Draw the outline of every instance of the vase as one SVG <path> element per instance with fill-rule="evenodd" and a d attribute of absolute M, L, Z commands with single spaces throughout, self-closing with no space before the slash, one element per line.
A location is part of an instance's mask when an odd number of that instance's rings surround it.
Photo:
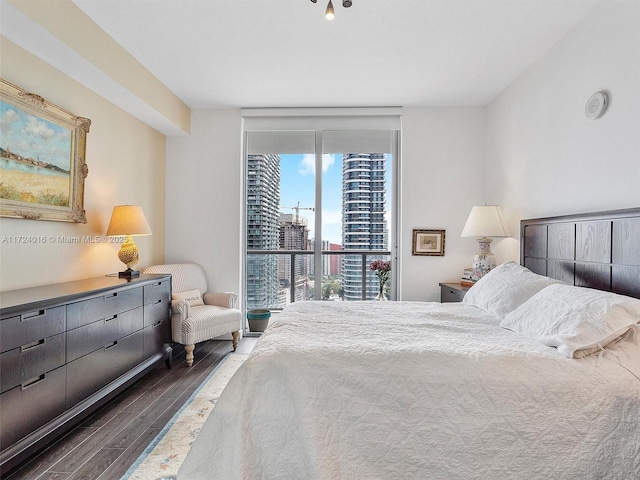
<path fill-rule="evenodd" d="M 385 282 L 380 282 L 379 287 L 379 292 L 376 298 L 377 301 L 386 301 L 387 299 L 384 293 Z"/>

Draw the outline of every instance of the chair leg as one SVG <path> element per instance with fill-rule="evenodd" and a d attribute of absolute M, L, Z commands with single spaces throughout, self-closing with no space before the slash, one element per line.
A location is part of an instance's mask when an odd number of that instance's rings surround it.
<path fill-rule="evenodd" d="M 234 331 L 236 332 L 232 332 L 233 346 L 233 350 L 236 351 L 238 343 L 239 333 L 239 331 Z"/>
<path fill-rule="evenodd" d="M 188 344 L 190 345 L 185 345 L 184 347 L 186 354 L 186 358 L 187 364 L 189 367 L 193 365 L 194 357 L 193 353 L 195 346 L 194 344 Z"/>

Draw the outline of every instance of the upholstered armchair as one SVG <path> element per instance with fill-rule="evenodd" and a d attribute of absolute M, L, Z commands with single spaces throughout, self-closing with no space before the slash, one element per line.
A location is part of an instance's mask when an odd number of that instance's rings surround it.
<path fill-rule="evenodd" d="M 200 265 L 189 263 L 150 266 L 142 271 L 146 274 L 154 274 L 163 273 L 172 275 L 172 340 L 185 346 L 187 365 L 192 366 L 194 358 L 193 351 L 196 343 L 208 340 L 231 332 L 233 340 L 233 349 L 236 350 L 241 326 L 241 313 L 238 309 L 238 301 L 237 294 L 232 292 L 218 293 L 208 292 L 207 280 L 204 271 Z"/>

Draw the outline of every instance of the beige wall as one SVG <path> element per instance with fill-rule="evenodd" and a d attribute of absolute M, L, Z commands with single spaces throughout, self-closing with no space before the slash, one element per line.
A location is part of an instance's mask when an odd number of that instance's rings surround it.
<path fill-rule="evenodd" d="M 0 287 L 2 291 L 97 276 L 121 270 L 125 267 L 117 258 L 118 245 L 101 242 L 95 243 L 65 243 L 57 241 L 58 237 L 78 238 L 104 235 L 114 204 L 141 204 L 153 232 L 152 236 L 135 238 L 140 250 L 140 266 L 164 262 L 165 136 L 156 131 L 6 39 L 0 36 L 2 56 L 0 77 L 28 91 L 39 94 L 49 101 L 75 114 L 91 119 L 92 123 L 87 139 L 86 161 L 90 171 L 85 183 L 84 203 L 88 221 L 84 224 L 0 218 Z M 11 243 L 18 236 L 44 236 L 48 241 L 44 244 Z"/>

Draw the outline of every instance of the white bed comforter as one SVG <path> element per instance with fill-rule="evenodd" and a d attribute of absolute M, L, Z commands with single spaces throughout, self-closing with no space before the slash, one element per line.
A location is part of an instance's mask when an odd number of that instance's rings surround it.
<path fill-rule="evenodd" d="M 499 327 L 499 320 L 475 307 L 461 304 L 401 302 L 297 302 L 275 318 L 248 359 L 231 380 L 197 438 L 178 474 L 179 480 L 214 479 L 385 479 L 640 479 L 640 347 L 632 335 L 607 354 L 578 360 L 561 357 L 554 349 Z"/>

